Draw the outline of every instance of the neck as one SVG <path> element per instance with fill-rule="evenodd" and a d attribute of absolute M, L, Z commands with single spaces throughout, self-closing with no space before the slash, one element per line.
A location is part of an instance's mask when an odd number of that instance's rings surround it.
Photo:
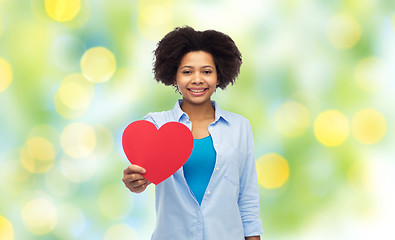
<path fill-rule="evenodd" d="M 181 109 L 186 113 L 187 113 L 191 121 L 196 120 L 201 120 L 209 118 L 215 118 L 215 110 L 210 101 L 200 104 L 193 104 L 189 102 L 185 101 L 182 102 Z"/>

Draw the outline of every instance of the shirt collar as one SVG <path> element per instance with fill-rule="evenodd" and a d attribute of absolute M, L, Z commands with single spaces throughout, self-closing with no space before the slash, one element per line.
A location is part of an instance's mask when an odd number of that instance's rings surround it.
<path fill-rule="evenodd" d="M 227 116 L 227 112 L 221 109 L 218 104 L 214 101 L 211 101 L 212 104 L 215 109 L 215 122 L 216 122 L 221 119 L 228 123 L 229 117 Z M 178 122 L 183 118 L 189 119 L 188 115 L 181 109 L 182 99 L 179 99 L 176 103 L 173 109 L 175 120 L 176 118 Z"/>
<path fill-rule="evenodd" d="M 180 122 L 181 118 L 185 117 L 188 118 L 189 118 L 187 114 L 186 113 L 182 111 L 181 107 L 180 107 L 182 103 L 182 99 L 179 99 L 176 103 L 173 109 L 174 116 L 177 121 Z"/>

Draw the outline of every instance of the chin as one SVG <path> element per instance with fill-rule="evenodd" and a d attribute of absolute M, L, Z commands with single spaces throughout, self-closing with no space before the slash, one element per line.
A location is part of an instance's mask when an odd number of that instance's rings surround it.
<path fill-rule="evenodd" d="M 211 101 L 210 97 L 209 99 L 196 99 L 184 98 L 183 96 L 183 101 L 186 102 L 187 102 L 194 105 L 200 105 L 205 103 L 209 101 L 211 102 Z"/>

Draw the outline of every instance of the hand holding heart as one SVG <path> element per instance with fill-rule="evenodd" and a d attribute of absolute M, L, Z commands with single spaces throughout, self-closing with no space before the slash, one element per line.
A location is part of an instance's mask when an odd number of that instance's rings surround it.
<path fill-rule="evenodd" d="M 158 184 L 169 177 L 176 172 L 179 168 L 183 166 L 188 159 L 192 151 L 193 145 L 193 136 L 190 130 L 183 124 L 176 122 L 169 122 L 160 127 L 158 131 L 155 125 L 150 122 L 143 120 L 136 121 L 128 125 L 123 134 L 122 139 L 123 148 L 128 159 L 132 164 L 144 168 L 146 172 L 140 172 L 142 179 L 139 176 L 131 174 L 135 179 L 132 180 L 142 181 L 147 180 L 155 184 Z M 132 170 L 129 172 L 125 172 L 130 174 Z"/>
<path fill-rule="evenodd" d="M 139 193 L 143 192 L 146 188 L 151 182 L 150 182 L 141 175 L 145 173 L 146 171 L 145 169 L 139 166 L 135 165 L 129 165 L 124 171 L 124 175 L 122 179 L 125 185 L 130 191 L 135 193 Z"/>

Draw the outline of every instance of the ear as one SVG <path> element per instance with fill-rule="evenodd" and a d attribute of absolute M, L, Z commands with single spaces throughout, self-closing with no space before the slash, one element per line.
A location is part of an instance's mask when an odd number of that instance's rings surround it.
<path fill-rule="evenodd" d="M 173 86 L 177 86 L 177 81 L 175 80 L 173 80 Z"/>

